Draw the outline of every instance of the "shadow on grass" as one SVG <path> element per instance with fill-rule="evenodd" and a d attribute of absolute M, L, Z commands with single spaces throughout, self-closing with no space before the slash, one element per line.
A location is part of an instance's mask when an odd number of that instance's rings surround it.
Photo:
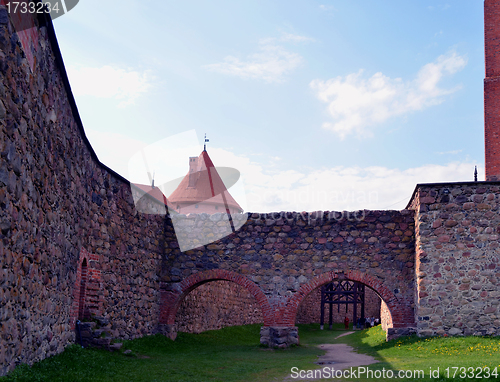
<path fill-rule="evenodd" d="M 325 343 L 345 343 L 351 346 L 358 352 L 373 356 L 381 362 L 368 366 L 375 374 L 377 370 L 425 370 L 425 378 L 418 381 L 443 381 L 447 379 L 429 377 L 429 368 L 440 368 L 442 376 L 446 367 L 458 366 L 477 367 L 499 363 L 500 339 L 474 338 L 442 338 L 420 339 L 416 337 L 408 337 L 386 343 L 385 334 L 379 327 L 361 331 L 336 339 L 341 334 L 345 333 L 340 324 L 332 330 L 320 330 L 318 325 L 298 325 L 301 345 L 294 348 L 278 350 L 259 347 L 260 324 L 230 327 L 215 331 L 209 331 L 198 334 L 179 333 L 175 342 L 161 335 L 150 336 L 131 341 L 125 341 L 123 350 L 130 350 L 129 354 L 117 353 L 93 349 L 83 349 L 76 345 L 72 345 L 59 355 L 47 359 L 32 366 L 21 365 L 7 377 L 0 378 L 0 382 L 28 381 L 43 382 L 73 381 L 82 382 L 119 382 L 123 381 L 144 382 L 169 382 L 242 381 L 263 382 L 288 380 L 292 366 L 301 369 L 316 369 L 321 367 L 313 363 L 325 352 L 316 346 Z M 349 380 L 364 381 L 382 381 L 391 379 L 358 377 Z M 449 378 L 455 381 L 472 379 Z M 488 381 L 494 381 L 498 378 L 489 378 Z M 418 380 L 409 378 L 399 380 Z"/>
<path fill-rule="evenodd" d="M 356 352 L 370 355 L 381 362 L 364 368 L 365 374 L 359 374 L 349 380 L 364 381 L 374 380 L 381 381 L 388 381 L 396 379 L 403 381 L 476 381 L 481 378 L 490 381 L 500 381 L 500 338 L 482 337 L 442 337 L 420 338 L 416 336 L 402 337 L 389 342 L 385 342 L 385 333 L 379 326 L 366 330 L 358 331 L 348 336 L 341 337 L 335 340 L 335 343 L 344 343 L 353 347 Z M 319 325 L 304 326 L 303 334 L 309 330 L 319 330 Z M 307 334 L 304 341 L 308 340 Z M 400 370 L 403 374 L 398 374 Z"/>
<path fill-rule="evenodd" d="M 185 381 L 194 382 L 217 381 L 281 381 L 289 372 L 291 366 L 309 367 L 322 351 L 313 346 L 300 346 L 289 349 L 277 350 L 260 347 L 260 325 L 248 325 L 246 326 L 230 327 L 215 331 L 209 331 L 198 334 L 179 333 L 175 342 L 161 335 L 148 336 L 131 341 L 125 341 L 121 353 L 111 353 L 105 350 L 83 349 L 76 345 L 69 346 L 63 353 L 30 366 L 21 365 L 9 375 L 0 379 L 1 382 L 27 381 L 48 382 L 70 381 L 79 382 L 119 382 L 123 381 L 144 382 L 170 382 Z M 130 350 L 127 355 L 122 352 Z"/>

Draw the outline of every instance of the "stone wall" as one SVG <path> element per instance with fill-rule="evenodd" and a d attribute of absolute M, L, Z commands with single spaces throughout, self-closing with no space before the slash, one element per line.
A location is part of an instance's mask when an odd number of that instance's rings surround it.
<path fill-rule="evenodd" d="M 187 295 L 179 308 L 176 318 L 176 330 L 183 332 L 197 333 L 208 330 L 215 330 L 228 326 L 254 324 L 263 322 L 262 312 L 254 297 L 250 295 L 246 289 L 238 285 L 228 281 L 213 281 L 199 286 Z"/>
<path fill-rule="evenodd" d="M 99 288 L 100 299 L 91 291 L 86 294 L 95 311 L 109 318 L 117 335 L 124 338 L 131 338 L 155 332 L 158 321 L 158 272 L 163 246 L 163 221 L 161 217 L 140 215 L 135 210 L 128 182 L 99 163 L 85 136 L 67 80 L 51 24 L 42 25 L 34 18 L 32 54 L 35 60 L 27 61 L 18 34 L 14 30 L 5 7 L 0 5 L 0 336 L 0 374 L 4 374 L 20 363 L 32 363 L 62 351 L 75 337 L 74 330 L 76 288 L 80 287 L 77 278 L 82 250 L 92 255 L 92 271 L 99 272 L 100 279 L 91 277 L 88 288 Z"/>
<path fill-rule="evenodd" d="M 388 329 L 393 327 L 391 314 L 387 306 L 383 300 L 381 300 L 380 315 L 381 323 L 383 331 L 387 331 Z"/>
<path fill-rule="evenodd" d="M 26 13 L 34 29 L 17 33 L 4 6 L 0 6 L 0 343 L 1 375 L 21 363 L 32 363 L 62 351 L 74 338 L 74 322 L 82 311 L 97 314 L 110 322 L 114 336 L 127 339 L 154 333 L 159 327 L 175 325 L 176 319 L 194 315 L 200 320 L 205 313 L 190 313 L 188 306 L 207 306 L 213 299 L 212 291 L 230 301 L 256 301 L 233 322 L 226 307 L 219 306 L 225 324 L 263 320 L 262 339 L 271 346 L 285 346 L 298 342 L 295 323 L 299 306 L 312 291 L 333 279 L 340 278 L 363 282 L 383 297 L 382 320 L 391 337 L 405 333 L 416 323 L 419 335 L 500 334 L 499 300 L 500 296 L 500 183 L 488 182 L 418 185 L 409 208 L 414 211 L 377 211 L 249 214 L 233 216 L 231 222 L 224 214 L 177 216 L 171 221 L 162 215 L 163 205 L 145 199 L 140 202 L 142 211 L 155 211 L 150 215 L 137 212 L 129 182 L 99 162 L 86 137 L 70 88 L 51 22 L 42 15 L 37 19 Z M 230 281 L 240 286 L 229 294 L 222 282 L 204 287 L 200 285 L 217 280 Z"/>
<path fill-rule="evenodd" d="M 298 305 L 312 290 L 338 277 L 360 282 L 372 288 L 385 299 L 392 314 L 394 327 L 405 328 L 414 324 L 414 215 L 412 211 L 398 211 L 317 212 L 309 213 L 286 212 L 265 214 L 250 214 L 241 221 L 233 217 L 235 225 L 241 224 L 241 228 L 232 234 L 223 214 L 177 215 L 174 220 L 175 232 L 169 230 L 165 258 L 162 267 L 162 313 L 160 320 L 163 325 L 168 325 L 164 332 L 171 334 L 179 302 L 193 288 L 206 281 L 220 279 L 232 281 L 247 288 L 257 300 L 263 312 L 264 326 L 283 327 L 294 327 Z M 192 249 L 181 252 L 175 236 L 191 241 Z M 220 237 L 221 231 L 227 235 L 212 243 L 201 245 L 207 239 Z"/>
<path fill-rule="evenodd" d="M 162 215 L 163 205 L 143 198 L 140 211 L 155 211 L 150 216 L 136 210 L 129 182 L 100 163 L 85 136 L 50 21 L 33 19 L 32 34 L 17 34 L 4 7 L 0 5 L 0 357 L 3 361 L 0 374 L 4 374 L 21 362 L 31 363 L 59 352 L 74 339 L 74 322 L 83 310 L 109 320 L 114 336 L 127 339 L 154 333 L 162 325 L 174 325 L 178 316 L 179 330 L 199 330 L 216 327 L 222 316 L 222 325 L 264 321 L 263 342 L 284 347 L 298 340 L 295 324 L 298 309 L 313 290 L 337 277 L 362 282 L 375 290 L 386 301 L 382 305 L 382 321 L 391 336 L 401 335 L 416 322 L 419 335 L 451 334 L 500 334 L 499 298 L 500 294 L 500 184 L 491 182 L 418 185 L 410 205 L 411 211 L 378 211 L 250 214 L 233 216 L 231 222 L 224 214 L 175 216 L 173 223 Z M 231 318 L 228 306 L 246 305 L 248 309 Z M 224 281 L 210 285 L 205 283 L 216 280 L 230 281 L 240 286 L 228 289 Z M 190 310 L 210 305 L 213 314 Z M 196 320 L 207 320 L 207 327 L 196 326 Z M 212 305 L 215 295 L 221 304 Z"/>
<path fill-rule="evenodd" d="M 317 288 L 307 296 L 300 305 L 298 309 L 296 321 L 297 324 L 319 323 L 321 318 L 320 304 L 321 302 L 321 288 Z M 380 318 L 381 312 L 381 298 L 371 289 L 367 287 L 365 289 L 365 317 L 369 317 Z M 337 306 L 333 305 L 333 323 L 343 323 L 346 315 L 345 305 L 340 305 L 340 313 Z M 350 304 L 347 311 L 347 315 L 352 324 L 353 310 L 353 306 Z M 324 321 L 326 325 L 329 321 L 329 309 L 328 305 L 325 305 L 325 316 Z M 361 306 L 359 303 L 357 313 L 359 319 Z"/>
<path fill-rule="evenodd" d="M 296 324 L 301 324 L 320 323 L 320 314 L 321 288 L 316 288 L 303 300 L 299 306 L 297 311 Z M 341 321 L 333 321 L 336 322 L 343 322 L 343 316 Z M 325 312 L 329 311 L 326 308 Z"/>
<path fill-rule="evenodd" d="M 447 334 L 452 335 L 500 335 L 500 203 L 500 184 L 490 182 L 417 185 L 410 207 L 416 211 L 416 271 L 417 277 L 416 300 L 417 305 L 416 316 L 418 334 L 423 336 Z"/>

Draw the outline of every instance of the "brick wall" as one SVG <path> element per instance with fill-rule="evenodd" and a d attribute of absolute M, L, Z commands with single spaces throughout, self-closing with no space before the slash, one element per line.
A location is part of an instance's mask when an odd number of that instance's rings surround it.
<path fill-rule="evenodd" d="M 101 293 L 101 272 L 98 268 L 99 256 L 89 253 L 82 247 L 77 265 L 76 279 L 73 288 L 73 301 L 70 313 L 70 322 L 73 329 L 77 320 L 87 320 L 96 315 L 101 315 L 103 312 L 104 299 Z"/>
<path fill-rule="evenodd" d="M 299 324 L 320 323 L 320 310 L 321 292 L 321 288 L 316 288 L 302 301 L 298 308 L 297 312 L 296 323 Z M 343 316 L 341 321 L 333 321 L 336 322 L 343 322 Z M 328 312 L 327 308 L 324 313 Z M 328 317 L 326 320 L 328 321 Z"/>
<path fill-rule="evenodd" d="M 485 168 L 487 181 L 500 180 L 500 76 L 500 3 L 495 0 L 485 0 L 484 5 L 485 65 L 484 97 L 485 137 Z"/>
<path fill-rule="evenodd" d="M 489 77 L 484 79 L 484 107 L 485 129 L 485 164 L 486 180 L 500 180 L 500 122 L 499 118 L 500 112 L 500 77 Z"/>

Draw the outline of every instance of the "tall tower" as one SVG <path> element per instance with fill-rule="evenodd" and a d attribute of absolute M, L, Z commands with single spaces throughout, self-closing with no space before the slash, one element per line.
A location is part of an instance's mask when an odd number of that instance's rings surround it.
<path fill-rule="evenodd" d="M 189 171 L 177 187 L 168 198 L 170 208 L 182 214 L 187 214 L 191 213 L 198 214 L 205 213 L 210 214 L 221 213 L 234 214 L 243 212 L 243 210 L 230 194 L 207 152 L 205 146 L 203 152 L 197 157 L 189 157 Z M 206 138 L 205 142 L 209 142 Z"/>
<path fill-rule="evenodd" d="M 485 0 L 484 5 L 484 24 L 485 46 L 485 68 L 484 91 L 485 142 L 485 168 L 487 181 L 500 181 L 500 0 Z"/>

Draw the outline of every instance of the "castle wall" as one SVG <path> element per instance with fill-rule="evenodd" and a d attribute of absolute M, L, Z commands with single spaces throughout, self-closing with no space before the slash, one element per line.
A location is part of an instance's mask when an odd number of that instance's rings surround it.
<path fill-rule="evenodd" d="M 0 374 L 4 374 L 20 363 L 32 363 L 62 351 L 76 337 L 73 330 L 79 295 L 75 290 L 80 287 L 77 277 L 81 277 L 81 252 L 89 253 L 88 280 L 86 302 L 94 312 L 109 318 L 117 335 L 123 338 L 132 338 L 155 332 L 158 320 L 158 269 L 162 248 L 163 219 L 157 216 L 140 215 L 135 210 L 128 182 L 99 163 L 82 132 L 76 106 L 65 81 L 64 71 L 51 25 L 41 27 L 37 23 L 32 30 L 32 69 L 4 6 L 0 6 L 0 335 Z"/>
<path fill-rule="evenodd" d="M 177 215 L 172 217 L 176 235 L 171 231 L 161 273 L 162 303 L 160 320 L 166 334 L 172 337 L 179 303 L 192 288 L 211 280 L 230 280 L 248 289 L 261 306 L 265 327 L 293 327 L 296 322 L 297 309 L 307 295 L 318 287 L 337 278 L 361 282 L 373 289 L 385 300 L 392 314 L 394 330 L 390 335 L 397 335 L 399 329 L 412 327 L 414 323 L 414 253 L 415 249 L 414 226 L 414 215 L 412 211 L 364 211 L 352 212 L 321 212 L 305 213 L 287 212 L 233 216 L 233 225 L 241 227 L 233 233 L 225 215 Z M 193 249 L 181 251 L 176 239 L 184 244 Z M 201 244 L 221 236 L 223 238 L 206 245 Z"/>
<path fill-rule="evenodd" d="M 320 316 L 321 288 L 316 288 L 305 298 L 299 306 L 297 311 L 296 322 L 298 324 L 320 323 Z M 341 321 L 336 320 L 337 307 L 334 307 L 334 322 L 343 322 L 343 316 Z M 328 308 L 326 308 L 324 313 L 328 314 Z M 326 318 L 326 322 L 328 322 L 328 318 Z"/>
<path fill-rule="evenodd" d="M 453 335 L 500 335 L 500 214 L 500 184 L 490 182 L 440 184 L 418 185 L 410 207 L 416 210 L 416 273 L 417 277 L 416 300 L 416 318 L 418 334 L 424 336 L 448 334 Z"/>
<path fill-rule="evenodd" d="M 173 224 L 161 214 L 163 206 L 145 199 L 140 202 L 142 211 L 155 211 L 150 216 L 136 210 L 129 182 L 100 163 L 85 137 L 51 24 L 39 25 L 36 19 L 30 33 L 16 33 L 4 6 L 0 6 L 0 343 L 1 375 L 22 363 L 32 363 L 62 351 L 75 338 L 74 325 L 83 305 L 85 312 L 106 317 L 111 322 L 115 337 L 129 339 L 156 332 L 159 325 L 178 325 L 174 330 L 199 331 L 225 326 L 263 321 L 268 334 L 285 326 L 292 338 L 295 322 L 316 320 L 313 310 L 318 287 L 338 277 L 366 283 L 384 298 L 380 312 L 385 330 L 417 326 L 418 335 L 500 335 L 500 216 L 500 184 L 491 182 L 418 185 L 409 211 L 379 211 L 254 214 L 233 216 L 234 233 L 224 214 L 174 217 Z M 177 239 L 182 239 L 190 249 L 182 252 Z"/>

